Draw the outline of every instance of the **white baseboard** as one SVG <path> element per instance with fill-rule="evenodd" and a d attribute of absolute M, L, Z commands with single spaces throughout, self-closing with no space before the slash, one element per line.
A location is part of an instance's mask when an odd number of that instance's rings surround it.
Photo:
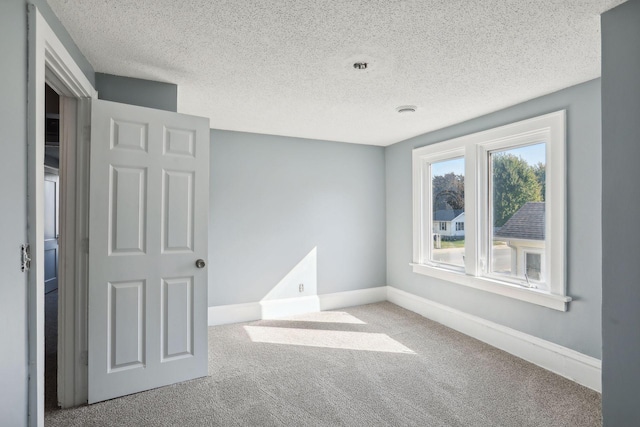
<path fill-rule="evenodd" d="M 601 361 L 573 350 L 469 314 L 395 288 L 388 285 L 387 290 L 387 300 L 399 306 L 414 312 L 514 355 L 601 393 Z"/>
<path fill-rule="evenodd" d="M 386 301 L 387 297 L 387 286 L 380 286 L 380 287 L 341 292 L 328 294 L 318 295 L 320 302 L 320 310 L 331 310 Z"/>
<path fill-rule="evenodd" d="M 228 324 L 252 321 L 261 319 L 261 305 L 257 302 L 252 303 L 234 304 L 208 307 L 208 325 L 211 326 Z"/>
<path fill-rule="evenodd" d="M 313 295 L 311 296 L 307 296 L 291 298 L 261 301 L 258 303 L 261 308 L 261 319 L 274 319 L 306 313 L 316 312 L 320 311 L 320 303 L 317 295 Z"/>
<path fill-rule="evenodd" d="M 208 322 L 210 326 L 244 322 L 265 319 L 270 319 L 323 310 L 330 310 L 384 301 L 387 297 L 387 286 L 326 294 L 264 301 L 241 304 L 208 307 Z"/>

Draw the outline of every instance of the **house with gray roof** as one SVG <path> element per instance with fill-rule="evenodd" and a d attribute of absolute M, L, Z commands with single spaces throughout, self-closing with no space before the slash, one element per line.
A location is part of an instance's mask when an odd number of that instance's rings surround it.
<path fill-rule="evenodd" d="M 544 281 L 545 219 L 545 202 L 527 202 L 507 220 L 505 224 L 498 229 L 494 230 L 494 241 L 503 241 L 511 250 L 511 275 L 522 277 L 527 276 L 530 281 Z"/>
<path fill-rule="evenodd" d="M 447 237 L 455 237 L 459 238 L 464 237 L 465 233 L 464 229 L 465 213 L 463 209 L 448 209 L 446 210 L 438 210 L 433 213 L 433 233 L 436 234 Z"/>

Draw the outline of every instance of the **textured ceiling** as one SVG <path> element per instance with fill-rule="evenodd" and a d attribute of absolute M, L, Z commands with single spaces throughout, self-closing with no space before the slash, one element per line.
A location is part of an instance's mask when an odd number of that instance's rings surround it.
<path fill-rule="evenodd" d="M 368 144 L 387 145 L 600 76 L 600 14 L 624 0 L 229 0 L 47 0 L 96 71 L 178 84 L 178 111 L 208 117 L 212 128 Z M 416 113 L 397 113 L 397 106 L 417 105 Z M 355 70 L 353 62 L 368 62 L 367 70 Z"/>

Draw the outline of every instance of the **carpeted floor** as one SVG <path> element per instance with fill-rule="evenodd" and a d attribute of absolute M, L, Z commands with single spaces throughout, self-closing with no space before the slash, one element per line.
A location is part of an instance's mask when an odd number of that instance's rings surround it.
<path fill-rule="evenodd" d="M 601 399 L 600 394 L 387 302 L 301 316 L 286 320 L 268 320 L 209 328 L 209 377 L 195 380 L 88 406 L 65 410 L 47 410 L 44 422 L 49 426 L 415 426 L 601 426 Z"/>

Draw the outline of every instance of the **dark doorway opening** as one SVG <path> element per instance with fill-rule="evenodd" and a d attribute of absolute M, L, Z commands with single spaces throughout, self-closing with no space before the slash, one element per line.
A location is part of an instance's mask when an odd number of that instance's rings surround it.
<path fill-rule="evenodd" d="M 45 409 L 58 408 L 57 387 L 58 357 L 58 316 L 59 312 L 58 299 L 59 250 L 59 194 L 60 136 L 60 96 L 49 86 L 45 84 L 45 152 L 44 167 L 45 171 L 44 194 L 44 222 L 45 300 L 44 330 L 45 334 Z"/>

